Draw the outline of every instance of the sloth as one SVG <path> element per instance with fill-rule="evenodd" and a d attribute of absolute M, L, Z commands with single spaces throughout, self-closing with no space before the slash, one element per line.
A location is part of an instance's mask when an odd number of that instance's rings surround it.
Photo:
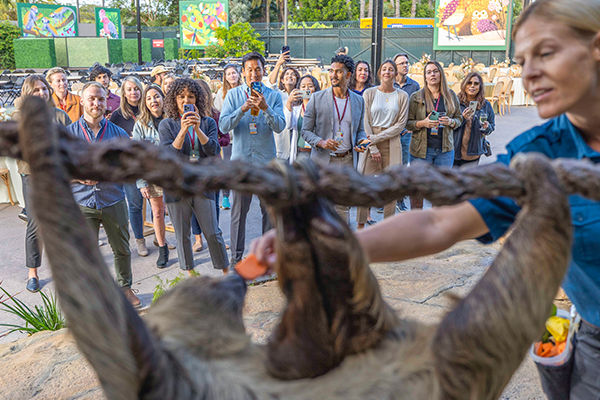
<path fill-rule="evenodd" d="M 142 320 L 110 277 L 91 233 L 70 192 L 69 177 L 60 159 L 55 128 L 50 122 L 52 117 L 38 98 L 25 100 L 18 133 L 25 160 L 31 164 L 33 187 L 33 210 L 52 209 L 53 213 L 37 213 L 61 306 L 78 346 L 96 372 L 108 399 L 420 399 L 497 399 L 526 354 L 529 345 L 540 335 L 556 292 L 567 267 L 571 243 L 571 227 L 567 199 L 550 164 L 539 156 L 516 157 L 512 165 L 525 183 L 527 195 L 519 201 L 522 207 L 512 234 L 482 279 L 438 324 L 428 325 L 400 317 L 382 298 L 379 286 L 354 235 L 326 199 L 316 196 L 303 203 L 270 209 L 277 233 L 276 248 L 279 255 L 276 267 L 278 282 L 287 302 L 279 323 L 267 345 L 252 343 L 243 324 L 242 314 L 246 285 L 242 278 L 234 274 L 224 278 L 193 278 L 181 283 L 161 297 Z"/>

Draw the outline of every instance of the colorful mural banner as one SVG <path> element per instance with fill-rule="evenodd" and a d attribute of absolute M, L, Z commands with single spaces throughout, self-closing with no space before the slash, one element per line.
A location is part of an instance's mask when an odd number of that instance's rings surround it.
<path fill-rule="evenodd" d="M 436 6 L 434 36 L 434 50 L 505 50 L 510 36 L 510 24 L 512 13 L 511 0 L 436 0 Z"/>
<path fill-rule="evenodd" d="M 17 3 L 17 11 L 19 27 L 22 29 L 23 37 L 74 37 L 78 36 L 78 29 L 76 8 L 72 6 L 41 4 L 21 3 Z"/>
<path fill-rule="evenodd" d="M 118 39 L 122 38 L 120 9 L 111 8 L 95 7 L 96 35 L 99 37 L 106 37 L 110 39 Z"/>
<path fill-rule="evenodd" d="M 180 47 L 187 49 L 203 49 L 208 45 L 217 43 L 215 31 L 218 27 L 229 28 L 228 15 L 228 1 L 223 2 L 215 0 L 207 1 L 180 1 Z"/>

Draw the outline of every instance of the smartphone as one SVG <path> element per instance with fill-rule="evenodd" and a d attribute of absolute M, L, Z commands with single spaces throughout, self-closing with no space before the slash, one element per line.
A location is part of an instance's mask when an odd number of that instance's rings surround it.
<path fill-rule="evenodd" d="M 430 120 L 435 121 L 439 120 L 440 114 L 436 111 L 432 111 L 429 117 Z"/>
<path fill-rule="evenodd" d="M 363 149 L 361 148 L 365 148 L 371 144 L 371 142 L 366 142 L 362 144 L 360 144 L 356 147 Z"/>
<path fill-rule="evenodd" d="M 474 112 L 476 111 L 478 104 L 478 102 L 476 101 L 471 101 L 469 104 L 469 108 Z"/>
<path fill-rule="evenodd" d="M 262 94 L 262 84 L 259 82 L 252 82 L 251 85 L 251 89 L 256 92 L 260 94 Z"/>
<path fill-rule="evenodd" d="M 184 104 L 184 114 L 188 112 L 195 112 L 195 108 L 193 104 Z"/>
<path fill-rule="evenodd" d="M 281 50 L 281 54 L 285 53 L 290 51 L 290 47 L 285 45 L 283 46 L 282 46 Z"/>
<path fill-rule="evenodd" d="M 301 91 L 302 99 L 310 99 L 312 92 L 309 90 L 303 90 Z"/>

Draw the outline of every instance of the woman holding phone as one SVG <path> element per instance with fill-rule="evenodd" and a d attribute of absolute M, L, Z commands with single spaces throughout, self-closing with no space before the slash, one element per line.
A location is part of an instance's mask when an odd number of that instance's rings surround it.
<path fill-rule="evenodd" d="M 206 111 L 205 96 L 199 84 L 188 78 L 177 79 L 165 98 L 165 108 L 167 116 L 159 125 L 160 144 L 171 149 L 192 162 L 219 154 L 220 148 L 218 141 L 217 127 L 215 122 L 212 118 L 200 115 Z M 212 262 L 215 269 L 222 270 L 225 275 L 228 271 L 229 262 L 222 234 L 217 222 L 215 192 L 209 192 L 199 193 L 191 197 L 180 198 L 165 191 L 165 198 L 177 240 L 177 251 L 181 270 L 186 270 L 191 277 L 195 268 L 190 237 L 192 215 L 195 215 L 207 241 Z"/>
<path fill-rule="evenodd" d="M 409 111 L 406 129 L 413 132 L 410 148 L 411 157 L 439 166 L 452 167 L 454 160 L 454 140 L 453 130 L 462 124 L 462 115 L 457 95 L 448 87 L 442 66 L 436 61 L 427 61 L 424 70 L 424 87 L 411 95 L 409 103 Z M 411 197 L 411 209 L 421 209 L 423 205 L 423 199 Z"/>
<path fill-rule="evenodd" d="M 600 163 L 600 73 L 600 3 L 596 0 L 537 0 L 522 12 L 513 29 L 515 48 L 514 60 L 523 67 L 523 84 L 536 103 L 539 116 L 550 120 L 517 136 L 507 147 L 508 154 L 499 156 L 498 162 L 508 164 L 517 154 L 535 152 L 543 154 L 551 159 L 564 158 Z M 570 263 L 562 286 L 583 319 L 576 336 L 574 350 L 565 364 L 557 367 L 538 365 L 543 388 L 549 399 L 588 400 L 600 397 L 600 261 L 600 202 L 574 195 L 569 197 L 573 227 L 573 239 Z M 477 199 L 457 205 L 401 214 L 371 228 L 356 233 L 366 256 L 372 263 L 404 260 L 440 252 L 460 241 L 476 238 L 484 243 L 489 243 L 503 236 L 514 222 L 520 209 L 511 198 Z M 259 260 L 270 265 L 277 259 L 273 249 L 275 234 L 272 230 L 253 244 L 252 248 Z M 540 264 L 540 274 L 545 273 L 544 266 Z"/>
<path fill-rule="evenodd" d="M 462 114 L 463 120 L 462 124 L 454 131 L 454 144 L 455 148 L 454 157 L 454 166 L 473 165 L 478 165 L 481 155 L 487 153 L 486 144 L 486 136 L 490 135 L 495 129 L 495 116 L 492 105 L 485 98 L 483 79 L 480 74 L 476 72 L 471 72 L 464 79 L 461 84 L 461 89 L 458 97 Z"/>
<path fill-rule="evenodd" d="M 406 124 L 408 111 L 408 95 L 402 90 L 394 87 L 395 78 L 397 74 L 396 64 L 388 58 L 379 68 L 378 75 L 381 85 L 368 89 L 364 93 L 365 108 L 364 127 L 370 142 L 366 152 L 359 154 L 358 171 L 367 175 L 375 175 L 382 172 L 390 166 L 402 163 L 400 135 L 404 130 Z M 369 223 L 367 207 L 357 207 L 357 214 L 358 229 L 364 228 L 365 223 Z M 384 218 L 389 218 L 395 214 L 395 201 L 387 204 L 383 208 Z"/>
<path fill-rule="evenodd" d="M 305 142 L 300 134 L 305 110 L 311 96 L 316 92 L 320 91 L 320 86 L 318 80 L 311 75 L 306 75 L 298 81 L 297 88 L 292 91 L 284 107 L 284 113 L 286 120 L 287 128 L 290 132 L 291 138 L 290 154 L 289 159 L 291 165 L 296 159 L 304 157 L 310 158 L 311 148 L 309 144 Z"/>

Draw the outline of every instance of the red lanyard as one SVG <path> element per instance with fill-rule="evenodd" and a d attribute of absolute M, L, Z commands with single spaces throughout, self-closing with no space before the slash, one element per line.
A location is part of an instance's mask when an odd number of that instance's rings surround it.
<path fill-rule="evenodd" d="M 187 134 L 190 139 L 191 143 L 192 150 L 195 150 L 195 142 L 196 134 L 195 136 L 195 131 L 192 127 L 191 131 L 194 133 L 190 134 L 190 130 L 188 128 L 188 132 Z"/>
<path fill-rule="evenodd" d="M 348 92 L 347 95 L 345 104 L 341 118 L 340 115 L 335 96 L 332 89 L 332 92 L 334 103 L 336 109 L 339 122 L 339 128 L 341 131 L 341 126 L 343 118 L 344 118 L 349 100 L 350 95 Z"/>
<path fill-rule="evenodd" d="M 79 122 L 80 126 L 84 133 L 86 137 L 87 141 L 91 143 L 92 141 L 86 130 L 83 125 L 80 118 Z M 108 121 L 106 121 L 102 133 L 98 139 L 97 138 L 96 142 L 100 142 L 105 134 L 108 123 Z"/>
<path fill-rule="evenodd" d="M 436 113 L 437 112 L 440 101 L 442 96 L 441 97 L 441 93 L 436 102 L 435 108 Z"/>
<path fill-rule="evenodd" d="M 305 111 L 305 106 L 303 102 L 302 104 L 302 117 L 304 115 Z"/>

